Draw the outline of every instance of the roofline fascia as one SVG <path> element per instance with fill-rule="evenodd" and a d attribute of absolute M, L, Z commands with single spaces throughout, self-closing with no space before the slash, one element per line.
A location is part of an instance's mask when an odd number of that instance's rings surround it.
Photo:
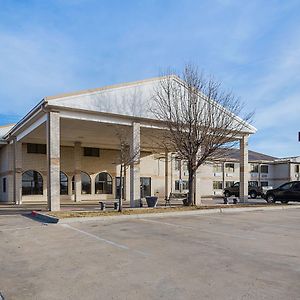
<path fill-rule="evenodd" d="M 40 110 L 42 110 L 43 107 L 45 103 L 46 102 L 44 98 L 41 101 L 33 107 L 28 113 L 7 132 L 3 137 L 3 139 L 7 140 L 11 136 L 12 136 L 15 131 L 19 129 L 35 114 Z"/>

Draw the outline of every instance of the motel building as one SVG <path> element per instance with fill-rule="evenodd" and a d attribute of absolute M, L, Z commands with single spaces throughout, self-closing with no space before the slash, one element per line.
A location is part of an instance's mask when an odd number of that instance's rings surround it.
<path fill-rule="evenodd" d="M 161 77 L 141 81 L 43 98 L 35 107 L 16 124 L 0 127 L 0 202 L 5 203 L 15 203 L 16 205 L 28 202 L 47 202 L 49 209 L 55 211 L 60 210 L 60 202 L 111 201 L 118 198 L 120 191 L 120 181 L 124 182 L 123 196 L 132 208 L 139 206 L 141 198 L 152 195 L 164 199 L 173 191 L 186 191 L 188 173 L 184 162 L 178 160 L 174 152 L 167 152 L 158 146 L 166 130 L 163 122 L 156 120 L 151 114 L 151 101 L 154 91 L 158 88 Z M 208 162 L 200 167 L 196 177 L 197 195 L 198 200 L 205 196 L 215 196 L 221 194 L 224 187 L 234 181 L 240 181 L 240 200 L 248 200 L 248 180 L 256 180 L 267 182 L 270 186 L 276 179 L 274 165 L 289 165 L 285 181 L 291 176 L 299 176 L 299 164 L 285 161 L 275 163 L 276 158 L 261 156 L 249 164 L 248 151 L 248 137 L 257 130 L 247 123 L 238 140 L 240 149 L 236 149 L 233 156 L 217 162 Z M 138 149 L 138 153 L 122 178 L 119 177 L 120 159 L 120 132 L 128 139 L 131 153 Z M 261 173 L 266 171 L 266 164 L 270 173 Z M 172 80 L 180 80 L 174 76 Z"/>

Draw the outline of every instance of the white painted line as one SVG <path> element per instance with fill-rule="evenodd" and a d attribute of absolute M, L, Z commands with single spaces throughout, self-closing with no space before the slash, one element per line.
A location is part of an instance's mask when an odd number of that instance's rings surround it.
<path fill-rule="evenodd" d="M 121 249 L 126 250 L 130 250 L 130 248 L 128 246 L 117 243 L 110 240 L 105 239 L 98 236 L 85 231 L 79 229 L 68 224 L 59 224 L 59 225 L 73 230 L 95 239 L 106 243 Z M 134 252 L 140 254 L 144 256 L 146 256 L 148 255 L 144 252 L 137 250 L 131 250 Z"/>
<path fill-rule="evenodd" d="M 19 230 L 23 230 L 30 229 L 36 227 L 42 227 L 40 226 L 32 226 L 30 227 L 22 227 L 18 228 L 20 227 L 14 228 L 8 228 L 0 229 L 0 232 L 9 231 Z"/>
<path fill-rule="evenodd" d="M 190 226 L 181 225 L 170 223 L 157 221 L 146 219 L 138 219 L 145 222 L 149 222 L 171 226 L 186 229 L 190 229 L 199 231 L 211 234 L 224 235 L 236 238 L 247 240 L 256 240 L 256 238 L 252 237 L 247 237 L 240 235 L 233 234 L 225 232 L 209 230 L 205 230 L 197 228 L 198 227 Z"/>
<path fill-rule="evenodd" d="M 146 219 L 138 219 L 145 222 L 150 222 L 164 225 L 181 228 L 186 229 L 198 230 L 196 231 L 201 232 L 212 234 L 223 235 L 241 239 L 250 240 L 256 240 L 256 238 L 252 237 L 247 237 L 239 235 L 231 234 L 229 233 L 216 231 L 199 229 L 199 228 L 191 226 L 180 225 L 171 223 L 157 221 Z"/>

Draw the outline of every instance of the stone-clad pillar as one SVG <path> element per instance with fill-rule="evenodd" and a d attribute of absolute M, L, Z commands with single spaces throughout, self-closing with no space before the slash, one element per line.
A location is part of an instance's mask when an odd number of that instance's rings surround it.
<path fill-rule="evenodd" d="M 133 122 L 132 127 L 132 132 L 130 148 L 130 153 L 132 161 L 130 167 L 130 207 L 139 207 L 140 203 L 140 148 L 140 124 L 138 123 Z"/>
<path fill-rule="evenodd" d="M 14 189 L 13 193 L 14 203 L 17 204 L 22 204 L 22 144 L 21 142 L 17 142 L 14 138 L 13 145 L 13 172 L 14 176 L 13 181 L 13 189 Z"/>
<path fill-rule="evenodd" d="M 247 202 L 248 198 L 248 185 L 249 175 L 248 154 L 248 136 L 244 136 L 240 141 L 240 192 L 239 190 L 240 196 L 240 202 L 244 203 Z"/>
<path fill-rule="evenodd" d="M 74 147 L 74 165 L 75 173 L 74 178 L 75 198 L 75 202 L 81 201 L 81 189 L 82 185 L 81 178 L 81 143 L 79 142 L 75 142 Z"/>
<path fill-rule="evenodd" d="M 47 162 L 48 166 L 47 187 L 47 193 L 48 207 L 50 211 L 60 211 L 60 117 L 58 112 L 48 112 L 47 119 Z"/>

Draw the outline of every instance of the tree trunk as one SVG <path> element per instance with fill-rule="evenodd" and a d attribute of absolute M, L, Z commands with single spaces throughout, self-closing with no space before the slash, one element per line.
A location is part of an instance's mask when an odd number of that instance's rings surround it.
<path fill-rule="evenodd" d="M 120 169 L 120 188 L 119 203 L 119 207 L 118 211 L 121 212 L 122 212 L 122 194 L 123 186 L 122 182 L 123 168 L 123 164 L 121 164 Z"/>
<path fill-rule="evenodd" d="M 189 190 L 187 202 L 187 206 L 189 206 L 193 205 L 194 201 L 194 173 L 193 169 L 189 163 L 188 168 L 189 175 L 188 180 L 188 186 Z"/>

